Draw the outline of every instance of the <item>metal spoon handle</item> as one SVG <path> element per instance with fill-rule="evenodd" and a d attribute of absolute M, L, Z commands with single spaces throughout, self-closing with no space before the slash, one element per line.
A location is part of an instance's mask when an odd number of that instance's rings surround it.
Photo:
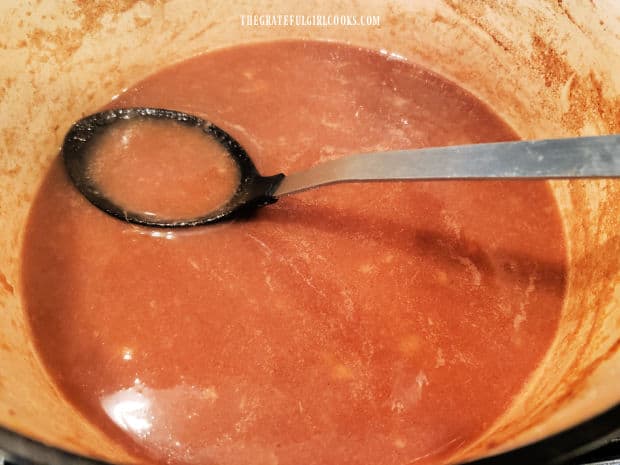
<path fill-rule="evenodd" d="M 493 143 L 369 153 L 350 156 L 322 163 L 304 171 L 287 175 L 274 193 L 275 198 L 323 185 L 346 182 L 359 182 L 393 180 L 431 180 L 504 178 L 508 179 L 620 177 L 620 135 Z"/>

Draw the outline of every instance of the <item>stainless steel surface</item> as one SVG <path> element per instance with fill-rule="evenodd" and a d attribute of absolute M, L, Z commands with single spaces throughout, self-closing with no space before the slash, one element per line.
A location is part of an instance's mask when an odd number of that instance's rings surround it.
<path fill-rule="evenodd" d="M 278 197 L 324 185 L 346 182 L 360 182 L 394 180 L 484 179 L 489 178 L 508 178 L 513 179 L 536 178 L 576 178 L 620 177 L 620 135 L 602 136 L 468 145 L 399 151 L 370 153 L 350 156 L 317 165 L 305 171 L 287 175 L 273 195 Z"/>

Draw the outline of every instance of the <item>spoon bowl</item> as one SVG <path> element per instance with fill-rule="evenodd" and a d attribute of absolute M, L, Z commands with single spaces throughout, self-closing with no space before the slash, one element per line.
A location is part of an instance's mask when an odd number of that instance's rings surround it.
<path fill-rule="evenodd" d="M 62 155 L 67 173 L 75 186 L 93 205 L 118 219 L 136 224 L 155 227 L 186 227 L 210 224 L 239 216 L 256 208 L 276 201 L 273 193 L 285 176 L 281 174 L 265 177 L 259 174 L 254 164 L 242 146 L 224 130 L 199 117 L 178 111 L 154 108 L 125 108 L 102 111 L 83 118 L 73 125 L 65 137 L 62 148 Z M 197 217 L 185 218 L 166 218 L 150 212 L 136 211 L 111 199 L 90 173 L 93 149 L 103 134 L 115 125 L 128 120 L 140 121 L 147 119 L 175 122 L 199 132 L 203 135 L 214 140 L 223 147 L 239 171 L 239 184 L 226 203 Z M 174 180 L 171 178 L 169 188 L 174 188 Z"/>

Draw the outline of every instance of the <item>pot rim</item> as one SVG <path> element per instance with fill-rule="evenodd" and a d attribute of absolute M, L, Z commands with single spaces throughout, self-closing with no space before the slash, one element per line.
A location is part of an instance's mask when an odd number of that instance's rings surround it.
<path fill-rule="evenodd" d="M 466 465 L 521 465 L 525 463 L 536 463 L 540 465 L 559 465 L 603 445 L 620 433 L 620 402 L 610 408 L 578 424 L 532 443 L 494 455 L 467 462 Z M 0 464 L 11 465 L 115 465 L 109 462 L 87 457 L 48 445 L 0 426 Z"/>

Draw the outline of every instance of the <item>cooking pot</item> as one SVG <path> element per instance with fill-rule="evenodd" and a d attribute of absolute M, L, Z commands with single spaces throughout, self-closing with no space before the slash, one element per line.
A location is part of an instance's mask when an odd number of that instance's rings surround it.
<path fill-rule="evenodd" d="M 241 43 L 286 38 L 306 38 L 341 41 L 397 54 L 452 79 L 494 108 L 524 139 L 620 133 L 620 3 L 614 0 L 585 2 L 580 0 L 525 0 L 510 2 L 441 0 L 389 2 L 370 0 L 323 2 L 312 0 L 297 5 L 277 0 L 222 2 L 200 2 L 190 0 L 73 2 L 66 0 L 37 2 L 1 1 L 0 68 L 0 448 L 15 460 L 20 457 L 28 463 L 93 463 L 78 459 L 84 456 L 115 463 L 137 463 L 135 459 L 82 417 L 55 388 L 34 350 L 20 294 L 20 252 L 29 208 L 38 186 L 72 121 L 95 111 L 129 85 L 166 65 L 214 49 Z M 515 463 L 551 457 L 557 462 L 613 432 L 620 423 L 620 181 L 605 180 L 589 181 L 549 182 L 560 208 L 569 254 L 569 279 L 560 325 L 551 348 L 507 411 L 476 441 L 450 458 L 451 463 L 477 459 Z M 269 14 L 379 16 L 380 26 L 249 25 L 240 16 Z M 510 370 L 511 356 L 506 353 L 506 369 Z"/>

